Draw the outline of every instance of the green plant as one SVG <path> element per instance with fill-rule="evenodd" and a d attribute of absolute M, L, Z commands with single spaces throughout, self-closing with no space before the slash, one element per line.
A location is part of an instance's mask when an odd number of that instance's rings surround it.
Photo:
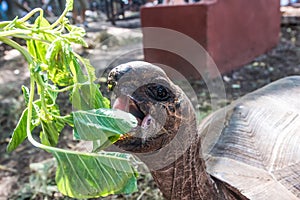
<path fill-rule="evenodd" d="M 72 43 L 86 45 L 83 37 L 85 33 L 84 29 L 71 25 L 65 16 L 73 8 L 73 0 L 67 0 L 66 7 L 61 16 L 51 25 L 45 18 L 43 10 L 39 7 L 33 10 L 21 19 L 16 18 L 11 21 L 0 22 L 0 40 L 18 50 L 22 53 L 29 65 L 30 77 L 30 87 L 22 87 L 26 106 L 8 145 L 7 149 L 10 153 L 27 138 L 36 147 L 41 148 L 53 154 L 57 162 L 56 181 L 58 188 L 63 194 L 71 197 L 82 198 L 105 196 L 110 194 L 129 193 L 136 191 L 136 171 L 130 162 L 131 156 L 127 154 L 101 151 L 119 139 L 120 135 L 124 134 L 137 125 L 137 121 L 131 114 L 116 110 L 109 109 L 110 105 L 108 99 L 104 98 L 99 90 L 99 86 L 94 83 L 96 76 L 93 68 L 88 60 L 75 53 L 71 47 Z M 54 147 L 57 145 L 60 133 L 65 126 L 72 126 L 75 139 L 93 141 L 95 152 L 78 152 Z M 59 107 L 56 101 L 59 93 L 69 92 L 70 101 L 75 111 L 62 115 Z M 12 39 L 21 38 L 27 41 L 27 50 Z M 39 135 L 40 143 L 31 132 L 38 127 L 42 130 Z M 38 14 L 33 25 L 28 21 Z"/>

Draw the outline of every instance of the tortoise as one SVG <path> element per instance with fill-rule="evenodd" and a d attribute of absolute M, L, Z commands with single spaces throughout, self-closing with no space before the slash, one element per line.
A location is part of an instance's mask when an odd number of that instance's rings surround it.
<path fill-rule="evenodd" d="M 140 61 L 134 61 L 115 67 L 108 75 L 109 88 L 117 95 L 112 107 L 129 112 L 137 118 L 139 126 L 123 136 L 115 144 L 124 151 L 129 151 L 141 159 L 148 167 L 155 181 L 166 199 L 208 199 L 252 199 L 293 200 L 300 199 L 300 76 L 293 76 L 281 79 L 243 97 L 224 108 L 212 113 L 197 126 L 195 111 L 186 94 L 176 85 L 171 81 L 162 69 L 152 64 Z"/>

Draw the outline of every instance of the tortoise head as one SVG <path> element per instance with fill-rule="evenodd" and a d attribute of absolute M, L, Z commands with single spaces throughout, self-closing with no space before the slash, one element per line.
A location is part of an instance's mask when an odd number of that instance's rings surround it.
<path fill-rule="evenodd" d="M 180 88 L 173 83 L 167 76 L 163 70 L 156 66 L 145 62 L 137 61 L 116 66 L 109 74 L 108 79 L 108 88 L 115 93 L 116 98 L 113 104 L 113 108 L 129 112 L 135 116 L 139 125 L 128 133 L 123 135 L 115 144 L 124 150 L 136 153 L 143 153 L 156 151 L 168 144 L 176 135 L 183 120 L 183 113 L 190 112 L 190 108 L 189 101 L 186 101 L 186 97 Z"/>

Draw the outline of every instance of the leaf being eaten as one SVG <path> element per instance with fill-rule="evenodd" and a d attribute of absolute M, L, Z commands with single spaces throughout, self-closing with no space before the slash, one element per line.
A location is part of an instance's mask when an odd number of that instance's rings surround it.
<path fill-rule="evenodd" d="M 79 111 L 73 112 L 74 128 L 74 137 L 77 139 L 82 140 L 95 141 L 99 141 L 98 145 L 100 147 L 105 144 L 106 147 L 107 142 L 113 143 L 123 134 L 127 133 L 133 128 L 137 126 L 137 121 L 135 117 L 129 113 L 119 110 L 107 109 L 101 108 L 103 109 L 97 109 L 86 111 Z"/>

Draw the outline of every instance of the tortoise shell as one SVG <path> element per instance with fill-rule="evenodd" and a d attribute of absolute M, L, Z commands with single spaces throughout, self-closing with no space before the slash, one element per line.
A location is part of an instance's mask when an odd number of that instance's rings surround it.
<path fill-rule="evenodd" d="M 264 200 L 268 199 L 277 200 L 293 200 L 300 199 L 300 77 L 294 76 L 282 79 L 251 93 L 220 110 L 215 112 L 201 122 L 197 130 L 195 113 L 187 97 L 179 87 L 175 86 L 161 69 L 148 63 L 140 62 L 135 62 L 122 65 L 113 69 L 110 73 L 108 80 L 117 95 L 118 99 L 114 104 L 115 108 L 126 110 L 123 100 L 127 99 L 130 105 L 128 111 L 141 121 L 142 126 L 147 120 L 147 116 L 153 116 L 153 124 L 166 116 L 166 121 L 161 130 L 147 132 L 146 137 L 136 137 L 140 133 L 135 133 L 116 143 L 123 149 L 132 152 L 138 153 L 139 158 L 148 166 L 157 184 L 167 199 L 247 199 Z M 161 96 L 165 97 L 167 93 L 173 97 L 166 101 L 161 101 Z M 159 85 L 165 86 L 166 90 L 160 90 Z M 172 148 L 165 148 L 169 143 L 173 144 Z M 188 146 L 187 150 L 181 146 Z M 163 168 L 152 168 L 159 166 Z"/>
<path fill-rule="evenodd" d="M 244 196 L 250 199 L 295 200 L 300 198 L 300 88 L 300 77 L 292 76 L 275 82 L 243 97 L 227 107 L 212 114 L 200 124 L 199 131 L 202 138 L 202 148 L 207 168 L 207 172 L 214 177 L 224 182 L 240 191 Z"/>

